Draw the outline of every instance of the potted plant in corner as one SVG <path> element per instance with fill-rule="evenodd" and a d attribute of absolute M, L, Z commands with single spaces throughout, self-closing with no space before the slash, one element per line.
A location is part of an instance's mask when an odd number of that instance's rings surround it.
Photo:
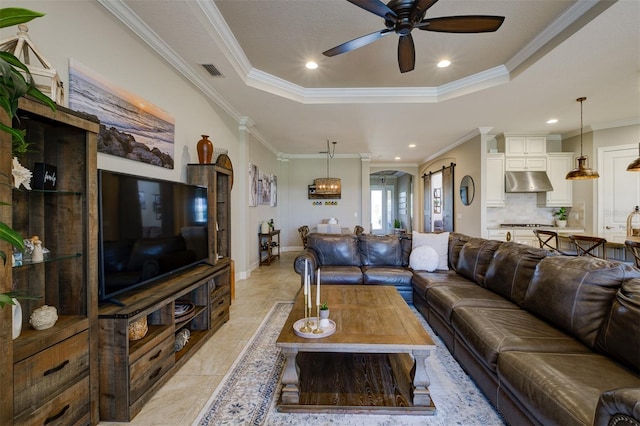
<path fill-rule="evenodd" d="M 0 122 L 0 130 L 11 135 L 12 141 L 12 155 L 22 154 L 27 151 L 28 144 L 25 140 L 25 130 L 13 129 L 10 125 L 18 109 L 18 100 L 25 95 L 29 95 L 48 105 L 55 112 L 55 103 L 36 87 L 28 67 L 12 54 L 8 52 L 0 52 L 0 105 L 7 114 L 9 125 Z M 44 16 L 44 14 L 21 8 L 0 8 L 0 29 L 28 22 L 35 18 Z M 5 223 L 0 221 L 0 241 L 6 242 L 21 251 L 25 248 L 23 240 L 19 233 Z M 15 305 L 16 297 L 25 298 L 32 298 L 15 292 L 0 293 L 0 310 L 7 304 Z M 3 267 L 7 267 L 7 253 L 0 249 L 0 255 L 2 259 Z M 0 201 L 0 205 L 7 206 L 11 204 Z"/>
<path fill-rule="evenodd" d="M 566 227 L 567 221 L 567 212 L 565 207 L 561 207 L 556 211 L 552 215 L 556 218 L 555 221 L 557 227 L 562 228 Z"/>

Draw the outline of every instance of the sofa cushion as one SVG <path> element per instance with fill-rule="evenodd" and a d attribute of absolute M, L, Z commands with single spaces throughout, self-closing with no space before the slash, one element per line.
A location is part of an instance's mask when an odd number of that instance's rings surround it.
<path fill-rule="evenodd" d="M 615 297 L 608 315 L 599 331 L 596 341 L 596 349 L 607 354 L 634 370 L 636 374 L 640 373 L 640 327 L 640 279 L 636 278 L 624 282 Z"/>
<path fill-rule="evenodd" d="M 522 302 L 524 308 L 544 319 L 560 329 L 574 336 L 593 349 L 597 334 L 609 312 L 610 306 L 617 291 L 625 280 L 640 276 L 640 272 L 629 264 L 589 257 L 552 256 L 542 259 L 539 263 Z"/>
<path fill-rule="evenodd" d="M 372 266 L 362 266 L 363 284 L 395 285 L 396 286 L 411 286 L 412 273 L 410 270 L 400 267 Z"/>
<path fill-rule="evenodd" d="M 492 307 L 510 309 L 518 309 L 518 306 L 490 291 L 477 285 L 444 285 L 431 288 L 428 295 L 429 303 L 430 308 L 438 313 L 444 319 L 449 323 L 452 312 L 457 308 L 465 306 L 482 307 Z"/>
<path fill-rule="evenodd" d="M 321 284 L 363 284 L 363 278 L 361 268 L 357 266 L 320 266 L 321 274 Z"/>
<path fill-rule="evenodd" d="M 448 270 L 448 259 L 449 237 L 449 232 L 435 233 L 421 233 L 414 231 L 412 233 L 412 249 L 422 246 L 429 246 L 435 249 L 439 256 L 438 270 Z"/>
<path fill-rule="evenodd" d="M 499 355 L 497 371 L 500 385 L 509 390 L 530 413 L 534 413 L 538 422 L 547 425 L 593 425 L 596 408 L 600 395 L 605 391 L 622 387 L 640 387 L 640 379 L 629 372 L 605 356 L 593 353 L 572 354 L 554 353 L 507 352 Z"/>
<path fill-rule="evenodd" d="M 361 234 L 358 238 L 358 244 L 361 260 L 361 265 L 368 266 L 402 266 L 402 248 L 399 237 L 394 235 L 384 236 L 380 236 L 369 234 Z"/>
<path fill-rule="evenodd" d="M 523 299 L 530 281 L 540 260 L 547 256 L 549 252 L 545 250 L 518 243 L 507 242 L 502 244 L 495 252 L 485 275 L 484 286 L 488 289 L 519 305 Z"/>
<path fill-rule="evenodd" d="M 471 238 L 461 249 L 456 271 L 464 277 L 475 282 L 479 285 L 484 286 L 484 281 L 487 270 L 495 252 L 502 243 L 501 241 L 488 240 L 480 238 Z"/>
<path fill-rule="evenodd" d="M 409 266 L 414 270 L 425 270 L 429 272 L 433 272 L 437 269 L 439 261 L 439 257 L 437 252 L 432 247 L 428 246 L 423 246 L 419 247 L 411 251 Z"/>
<path fill-rule="evenodd" d="M 333 234 L 318 234 L 314 233 L 308 235 L 307 242 L 307 247 L 315 251 L 318 258 L 319 265 L 348 266 L 360 266 L 360 257 L 357 245 L 357 239 L 355 235 Z"/>
<path fill-rule="evenodd" d="M 451 315 L 451 323 L 458 337 L 490 370 L 495 371 L 497 359 L 500 354 L 508 351 L 573 352 L 580 353 L 589 352 L 589 349 L 573 338 L 526 311 L 521 309 L 511 309 L 484 307 L 457 307 Z"/>
<path fill-rule="evenodd" d="M 477 286 L 476 284 L 452 271 L 448 270 L 449 271 L 438 271 L 434 272 L 418 271 L 413 271 L 412 284 L 415 292 L 419 294 L 422 298 L 426 300 L 429 289 L 435 286 L 454 284 L 456 285 Z"/>
<path fill-rule="evenodd" d="M 468 242 L 472 237 L 461 233 L 451 232 L 449 236 L 448 258 L 449 264 L 449 269 L 457 270 L 457 264 L 459 259 L 460 251 L 466 242 Z"/>

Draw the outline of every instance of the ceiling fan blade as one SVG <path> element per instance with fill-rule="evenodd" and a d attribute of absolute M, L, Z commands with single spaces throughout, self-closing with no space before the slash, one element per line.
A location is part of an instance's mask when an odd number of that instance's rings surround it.
<path fill-rule="evenodd" d="M 466 16 L 454 16 L 425 19 L 414 27 L 421 30 L 451 33 L 471 33 L 494 32 L 501 26 L 505 18 L 501 16 L 470 15 Z"/>
<path fill-rule="evenodd" d="M 346 42 L 324 52 L 323 51 L 323 55 L 330 57 L 334 56 L 351 51 L 364 46 L 373 42 L 381 38 L 385 35 L 392 31 L 389 29 L 384 29 Z"/>
<path fill-rule="evenodd" d="M 395 22 L 395 18 L 397 18 L 397 14 L 385 4 L 379 0 L 346 0 L 357 6 L 381 17 Z"/>
<path fill-rule="evenodd" d="M 415 0 L 413 4 L 409 20 L 413 21 L 419 16 L 425 12 L 435 4 L 439 0 Z"/>
<path fill-rule="evenodd" d="M 413 40 L 410 33 L 405 36 L 400 36 L 398 44 L 398 62 L 401 73 L 405 73 L 413 70 L 415 65 L 415 49 Z"/>

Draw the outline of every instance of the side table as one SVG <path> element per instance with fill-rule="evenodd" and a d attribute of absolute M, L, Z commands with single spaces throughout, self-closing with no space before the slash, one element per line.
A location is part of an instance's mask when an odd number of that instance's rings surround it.
<path fill-rule="evenodd" d="M 280 230 L 274 230 L 268 233 L 258 233 L 259 253 L 259 265 L 270 265 L 272 260 L 280 256 Z"/>

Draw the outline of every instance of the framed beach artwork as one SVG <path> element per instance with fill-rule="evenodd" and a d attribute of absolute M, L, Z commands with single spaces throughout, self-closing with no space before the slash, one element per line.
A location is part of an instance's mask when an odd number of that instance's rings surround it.
<path fill-rule="evenodd" d="M 175 121 L 168 113 L 136 95 L 113 85 L 104 78 L 72 58 L 69 67 L 69 107 L 74 110 L 96 116 L 101 122 L 98 152 L 113 155 L 170 169 L 174 169 L 174 145 Z"/>

